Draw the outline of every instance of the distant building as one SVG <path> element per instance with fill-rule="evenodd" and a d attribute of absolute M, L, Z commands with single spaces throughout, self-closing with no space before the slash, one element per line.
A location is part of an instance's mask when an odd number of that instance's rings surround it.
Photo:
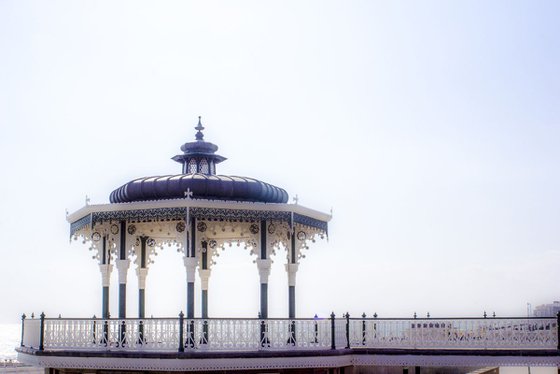
<path fill-rule="evenodd" d="M 546 304 L 540 305 L 536 307 L 535 308 L 533 313 L 534 317 L 553 317 L 557 315 L 560 311 L 560 301 L 555 301 L 551 304 Z"/>

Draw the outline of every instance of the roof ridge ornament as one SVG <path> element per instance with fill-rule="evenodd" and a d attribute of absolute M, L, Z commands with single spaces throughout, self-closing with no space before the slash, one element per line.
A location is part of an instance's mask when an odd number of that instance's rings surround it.
<path fill-rule="evenodd" d="M 197 130 L 197 132 L 195 136 L 197 141 L 203 141 L 204 135 L 202 131 L 205 129 L 202 125 L 201 120 L 201 116 L 198 116 L 198 123 L 196 128 L 195 126 L 195 130 Z"/>

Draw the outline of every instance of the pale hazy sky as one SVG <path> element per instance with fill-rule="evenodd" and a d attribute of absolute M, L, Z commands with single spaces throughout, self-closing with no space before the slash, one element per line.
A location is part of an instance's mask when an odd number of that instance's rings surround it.
<path fill-rule="evenodd" d="M 409 316 L 430 312 L 432 316 L 479 316 L 484 310 L 502 315 L 525 315 L 527 302 L 536 305 L 560 299 L 560 3 L 553 1 L 152 1 L 0 1 L 0 251 L 0 322 L 16 322 L 23 311 L 77 317 L 100 315 L 101 275 L 85 245 L 69 243 L 65 209 L 79 210 L 87 193 L 94 204 L 107 202 L 111 190 L 136 177 L 180 173 L 180 165 L 170 160 L 184 142 L 193 140 L 197 116 L 202 115 L 207 140 L 215 142 L 228 160 L 219 166 L 218 173 L 255 177 L 286 189 L 291 196 L 298 195 L 300 204 L 326 212 L 333 208 L 329 242 L 316 243 L 302 260 L 298 274 L 297 313 L 301 318 L 349 311 L 353 315 Z M 210 279 L 210 316 L 256 316 L 258 308 L 258 271 L 247 253 L 232 247 L 219 258 Z M 180 254 L 168 249 L 157 258 L 147 277 L 147 315 L 174 316 L 185 307 L 185 274 Z M 287 275 L 283 269 L 284 255 L 279 255 L 273 266 L 269 292 L 271 317 L 287 317 Z M 128 316 L 136 316 L 136 275 L 129 270 Z M 116 288 L 111 288 L 112 314 L 116 315 Z"/>

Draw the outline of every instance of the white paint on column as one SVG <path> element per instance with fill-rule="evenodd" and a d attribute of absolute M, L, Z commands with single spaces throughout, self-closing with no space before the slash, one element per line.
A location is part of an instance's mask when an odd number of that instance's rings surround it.
<path fill-rule="evenodd" d="M 272 261 L 271 259 L 258 259 L 256 260 L 257 266 L 259 271 L 260 281 L 261 284 L 266 283 L 268 283 L 268 279 L 270 274 Z"/>
<path fill-rule="evenodd" d="M 99 264 L 100 271 L 102 276 L 102 287 L 109 287 L 110 285 L 110 278 L 113 266 L 112 264 Z"/>
<path fill-rule="evenodd" d="M 184 257 L 184 263 L 186 270 L 186 275 L 187 281 L 188 283 L 193 282 L 194 284 L 195 280 L 196 272 L 196 267 L 198 263 L 198 259 L 195 257 Z"/>
<path fill-rule="evenodd" d="M 125 260 L 119 259 L 115 261 L 118 272 L 119 284 L 126 284 L 127 282 L 127 275 L 128 269 L 130 265 L 130 260 L 128 259 Z"/>
<path fill-rule="evenodd" d="M 211 270 L 209 269 L 203 269 L 199 268 L 199 274 L 201 281 L 201 289 L 204 290 L 208 290 L 208 288 L 209 278 L 211 274 Z"/>
<path fill-rule="evenodd" d="M 289 286 L 295 286 L 296 284 L 296 272 L 297 274 L 299 264 L 295 263 L 295 264 L 290 263 L 285 265 L 286 270 L 288 274 L 288 282 Z"/>
<path fill-rule="evenodd" d="M 148 268 L 137 268 L 138 284 L 138 288 L 141 289 L 145 289 L 146 283 L 146 279 L 148 271 Z"/>

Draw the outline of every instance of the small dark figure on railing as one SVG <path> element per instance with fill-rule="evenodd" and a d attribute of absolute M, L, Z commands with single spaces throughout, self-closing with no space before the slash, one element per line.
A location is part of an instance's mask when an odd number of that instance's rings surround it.
<path fill-rule="evenodd" d="M 427 312 L 427 318 L 430 318 L 430 314 L 431 313 Z"/>
<path fill-rule="evenodd" d="M 413 317 L 415 319 L 417 318 L 417 314 L 415 311 Z"/>
<path fill-rule="evenodd" d="M 493 312 L 493 318 L 496 318 L 496 314 L 497 313 Z"/>
<path fill-rule="evenodd" d="M 378 316 L 376 312 L 373 314 L 373 318 L 377 318 Z"/>
<path fill-rule="evenodd" d="M 35 317 L 34 312 L 32 312 L 31 317 L 33 320 Z"/>
<path fill-rule="evenodd" d="M 484 311 L 483 316 L 486 320 L 487 317 L 487 315 L 486 311 Z"/>

